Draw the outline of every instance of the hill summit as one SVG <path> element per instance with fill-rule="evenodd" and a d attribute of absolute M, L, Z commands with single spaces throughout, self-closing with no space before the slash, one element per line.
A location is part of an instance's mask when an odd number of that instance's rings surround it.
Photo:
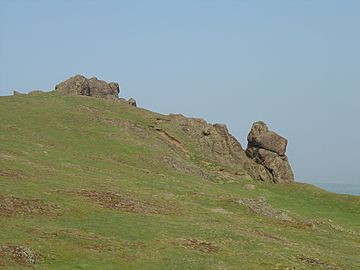
<path fill-rule="evenodd" d="M 246 174 L 252 178 L 258 180 L 276 183 L 289 183 L 294 181 L 294 176 L 291 167 L 285 154 L 287 144 L 287 140 L 269 129 L 265 123 L 260 121 L 253 124 L 248 137 L 248 146 L 245 152 L 235 137 L 230 134 L 226 126 L 221 124 L 216 124 L 212 125 L 201 119 L 187 118 L 181 115 L 170 115 L 154 124 L 153 128 L 159 133 L 171 144 L 181 146 L 181 140 L 171 135 L 168 130 L 158 127 L 159 122 L 167 121 L 172 123 L 179 130 L 187 135 L 198 147 L 204 159 L 208 159 L 219 163 L 224 166 L 228 166 L 237 173 Z M 55 91 L 61 94 L 68 95 L 82 95 L 116 100 L 125 101 L 119 98 L 120 90 L 119 84 L 114 82 L 108 83 L 95 77 L 89 79 L 81 75 L 76 75 L 55 86 Z M 127 102 L 136 107 L 136 101 L 132 98 Z M 205 175 L 206 171 L 201 173 Z"/>

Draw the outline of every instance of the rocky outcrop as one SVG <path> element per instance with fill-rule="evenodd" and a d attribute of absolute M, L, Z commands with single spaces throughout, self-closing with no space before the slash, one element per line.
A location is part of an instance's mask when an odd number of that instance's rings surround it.
<path fill-rule="evenodd" d="M 245 151 L 235 137 L 230 134 L 226 126 L 221 124 L 208 124 L 205 120 L 196 118 L 188 118 L 181 115 L 170 115 L 170 116 L 170 121 L 176 124 L 178 128 L 191 138 L 191 142 L 194 147 L 198 149 L 202 159 L 216 161 L 219 165 L 231 168 L 239 175 L 247 175 L 254 179 L 267 182 L 280 183 L 288 183 L 293 181 L 294 177 L 292 171 L 285 153 L 287 144 L 287 140 L 274 132 L 270 131 L 265 123 L 261 122 L 255 122 L 248 137 L 248 147 Z"/>
<path fill-rule="evenodd" d="M 225 124 L 208 124 L 205 120 L 197 118 L 188 118 L 181 115 L 174 115 L 170 115 L 170 120 L 181 130 L 190 137 L 195 147 L 200 148 L 199 151 L 204 158 L 214 160 L 225 166 L 229 166 L 243 168 L 246 161 L 247 160 L 246 155 L 240 143 L 229 132 Z"/>
<path fill-rule="evenodd" d="M 262 180 L 269 178 L 273 183 L 289 183 L 294 181 L 294 176 L 291 167 L 285 154 L 287 145 L 287 140 L 281 136 L 270 130 L 264 122 L 259 121 L 259 122 L 254 123 L 248 136 L 248 145 L 246 151 L 247 156 L 266 169 L 259 175 L 255 168 L 250 169 L 251 174 L 258 174 L 258 177 Z"/>
<path fill-rule="evenodd" d="M 95 76 L 89 79 L 81 75 L 76 75 L 57 85 L 56 84 L 55 90 L 61 94 L 70 95 L 81 95 L 98 97 L 102 98 L 117 99 L 120 92 L 119 84 L 114 82 L 108 83 L 102 80 L 98 80 Z"/>

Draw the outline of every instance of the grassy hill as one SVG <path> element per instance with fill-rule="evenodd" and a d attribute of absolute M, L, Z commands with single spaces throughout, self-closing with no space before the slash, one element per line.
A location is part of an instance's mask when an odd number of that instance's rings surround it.
<path fill-rule="evenodd" d="M 133 107 L 121 102 L 81 96 L 58 96 L 54 92 L 29 96 L 0 97 L 0 268 L 11 269 L 258 269 L 360 269 L 360 197 L 330 193 L 310 185 L 302 184 L 276 185 L 253 181 L 241 175 L 227 173 L 226 169 L 215 162 L 205 162 L 191 140 L 170 122 L 160 120 L 167 117 L 149 111 Z"/>

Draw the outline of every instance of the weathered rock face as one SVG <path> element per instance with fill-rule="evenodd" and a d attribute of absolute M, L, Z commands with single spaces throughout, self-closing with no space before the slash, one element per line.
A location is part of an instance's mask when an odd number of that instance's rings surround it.
<path fill-rule="evenodd" d="M 196 146 L 200 148 L 202 154 L 205 158 L 209 158 L 217 161 L 221 164 L 227 166 L 235 166 L 241 168 L 243 168 L 247 158 L 245 153 L 241 145 L 229 132 L 226 126 L 221 124 L 208 124 L 205 120 L 197 118 L 188 118 L 181 115 L 170 115 L 170 119 L 185 133 L 195 142 Z"/>
<path fill-rule="evenodd" d="M 248 147 L 245 152 L 240 143 L 229 132 L 226 126 L 221 124 L 210 124 L 202 119 L 192 118 L 187 118 L 181 115 L 170 115 L 170 121 L 174 122 L 178 127 L 182 131 L 189 136 L 194 143 L 194 147 L 198 148 L 202 156 L 205 160 L 213 160 L 221 165 L 233 168 L 236 172 L 243 173 L 257 180 L 276 183 L 285 183 L 292 182 L 294 178 L 292 171 L 287 158 L 284 154 L 286 150 L 287 140 L 274 132 L 270 131 L 264 122 L 255 122 L 248 137 Z"/>
<path fill-rule="evenodd" d="M 287 140 L 274 132 L 270 131 L 267 126 L 264 122 L 259 121 L 259 122 L 254 123 L 250 132 L 247 138 L 248 141 L 251 146 L 253 146 L 271 151 L 276 153 L 279 155 L 284 155 L 286 151 L 287 144 Z"/>
<path fill-rule="evenodd" d="M 102 80 L 98 80 L 95 76 L 89 79 L 81 75 L 76 75 L 57 85 L 56 84 L 55 90 L 60 93 L 67 95 L 82 95 L 98 97 L 103 98 L 117 99 L 120 92 L 119 84 L 114 82 L 108 83 Z"/>
<path fill-rule="evenodd" d="M 256 168 L 250 168 L 251 174 L 258 174 L 258 177 L 265 182 L 269 177 L 272 182 L 279 183 L 289 183 L 294 181 L 294 176 L 287 157 L 285 155 L 287 143 L 287 140 L 274 132 L 270 131 L 264 122 L 259 121 L 253 124 L 252 128 L 248 136 L 248 146 L 246 150 L 247 156 L 264 167 L 266 171 L 261 172 L 256 170 Z"/>

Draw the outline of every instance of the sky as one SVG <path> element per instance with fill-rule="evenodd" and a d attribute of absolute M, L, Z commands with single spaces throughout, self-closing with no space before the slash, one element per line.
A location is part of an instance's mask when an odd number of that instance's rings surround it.
<path fill-rule="evenodd" d="M 68 0 L 59 1 L 41 0 L 0 0 L 0 96 L 11 95 L 13 90 L 24 92 L 36 89 L 52 90 L 56 84 L 76 74 L 121 83 L 121 97 L 134 97 L 140 107 L 166 114 L 179 113 L 189 116 L 203 118 L 212 123 L 225 123 L 245 148 L 247 135 L 254 121 L 263 120 L 275 131 L 289 140 L 287 153 L 297 180 L 310 183 L 339 183 L 360 184 L 359 160 L 360 140 L 360 1 L 304 0 L 293 1 L 243 0 L 154 1 Z"/>

